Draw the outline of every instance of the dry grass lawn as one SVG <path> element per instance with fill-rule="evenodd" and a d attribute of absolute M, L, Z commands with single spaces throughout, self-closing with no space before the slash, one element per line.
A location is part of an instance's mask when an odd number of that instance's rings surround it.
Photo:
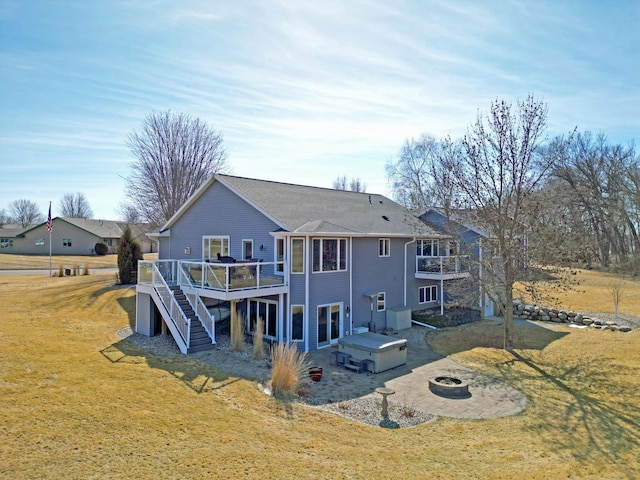
<path fill-rule="evenodd" d="M 86 264 L 91 269 L 96 268 L 117 267 L 117 254 L 112 254 L 103 256 L 65 256 L 53 255 L 51 263 L 54 270 L 56 272 L 60 264 L 69 269 L 78 264 L 82 270 Z M 49 256 L 32 255 L 0 254 L 0 270 L 49 269 Z M 144 254 L 145 259 L 157 259 L 157 254 Z"/>
<path fill-rule="evenodd" d="M 83 277 L 0 277 L 0 478 L 22 479 L 45 478 L 242 478 L 459 479 L 640 478 L 640 368 L 640 330 L 627 334 L 566 329 L 542 343 L 528 326 L 515 357 L 492 347 L 500 344 L 500 327 L 487 321 L 437 333 L 429 338 L 434 348 L 524 391 L 530 399 L 529 409 L 515 417 L 477 421 L 443 419 L 411 429 L 389 430 L 361 425 L 329 413 L 296 404 L 281 403 L 259 392 L 254 382 L 232 376 L 190 358 L 169 359 L 152 356 L 119 339 L 114 332 L 133 323 L 135 289 L 113 286 L 112 274 Z"/>
<path fill-rule="evenodd" d="M 576 279 L 578 283 L 572 290 L 557 289 L 555 283 L 541 284 L 551 296 L 558 298 L 558 304 L 549 306 L 556 306 L 560 308 L 580 310 L 584 312 L 604 312 L 613 313 L 614 307 L 611 290 L 612 284 L 617 281 L 621 281 L 621 290 L 622 296 L 619 306 L 619 314 L 640 315 L 640 280 L 631 278 L 622 278 L 614 274 L 591 270 L 577 269 L 576 274 Z"/>

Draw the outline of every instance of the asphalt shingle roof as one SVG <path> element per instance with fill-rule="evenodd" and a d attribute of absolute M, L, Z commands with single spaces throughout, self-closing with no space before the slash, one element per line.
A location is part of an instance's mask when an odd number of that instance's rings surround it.
<path fill-rule="evenodd" d="M 224 175 L 216 175 L 216 179 L 230 188 L 247 201 L 264 212 L 281 225 L 284 230 L 294 233 L 328 234 L 445 237 L 441 232 L 425 224 L 404 207 L 382 195 L 330 189 Z"/>

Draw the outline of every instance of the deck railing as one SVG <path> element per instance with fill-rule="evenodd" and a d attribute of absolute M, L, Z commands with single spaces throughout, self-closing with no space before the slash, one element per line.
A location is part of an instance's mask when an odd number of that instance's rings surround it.
<path fill-rule="evenodd" d="M 212 341 L 212 343 L 215 343 L 215 319 L 209 312 L 206 306 L 199 295 L 197 295 L 196 289 L 190 276 L 186 270 L 184 264 L 179 263 L 177 268 L 178 274 L 178 282 L 182 289 L 189 303 L 204 327 Z"/>
<path fill-rule="evenodd" d="M 469 255 L 465 255 L 461 256 L 438 256 L 434 257 L 430 256 L 416 256 L 416 273 L 430 273 L 443 275 L 450 274 L 464 273 L 469 272 Z"/>
<path fill-rule="evenodd" d="M 195 287 L 227 292 L 270 288 L 275 287 L 286 286 L 286 277 L 282 272 L 286 271 L 287 266 L 286 262 L 256 262 L 220 263 L 201 261 L 179 261 L 187 277 Z"/>
<path fill-rule="evenodd" d="M 179 335 L 188 347 L 190 339 L 190 320 L 184 313 L 174 296 L 173 292 L 169 287 L 169 282 L 174 283 L 171 279 L 175 277 L 175 266 L 170 265 L 166 262 L 140 261 L 138 267 L 138 283 L 153 286 L 159 297 Z"/>

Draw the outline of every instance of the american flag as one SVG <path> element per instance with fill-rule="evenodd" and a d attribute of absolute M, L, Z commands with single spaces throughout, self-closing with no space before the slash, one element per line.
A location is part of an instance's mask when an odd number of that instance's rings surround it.
<path fill-rule="evenodd" d="M 48 215 L 47 224 L 47 229 L 50 234 L 52 231 L 52 224 L 51 207 L 51 203 L 50 203 Z"/>

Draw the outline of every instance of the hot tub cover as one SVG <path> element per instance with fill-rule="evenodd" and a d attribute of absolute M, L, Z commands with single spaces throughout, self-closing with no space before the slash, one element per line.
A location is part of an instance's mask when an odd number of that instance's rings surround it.
<path fill-rule="evenodd" d="M 402 346 L 406 346 L 408 340 L 395 338 L 371 332 L 367 332 L 359 334 L 348 336 L 339 339 L 339 344 L 358 348 L 365 351 L 378 352 L 400 347 Z"/>

